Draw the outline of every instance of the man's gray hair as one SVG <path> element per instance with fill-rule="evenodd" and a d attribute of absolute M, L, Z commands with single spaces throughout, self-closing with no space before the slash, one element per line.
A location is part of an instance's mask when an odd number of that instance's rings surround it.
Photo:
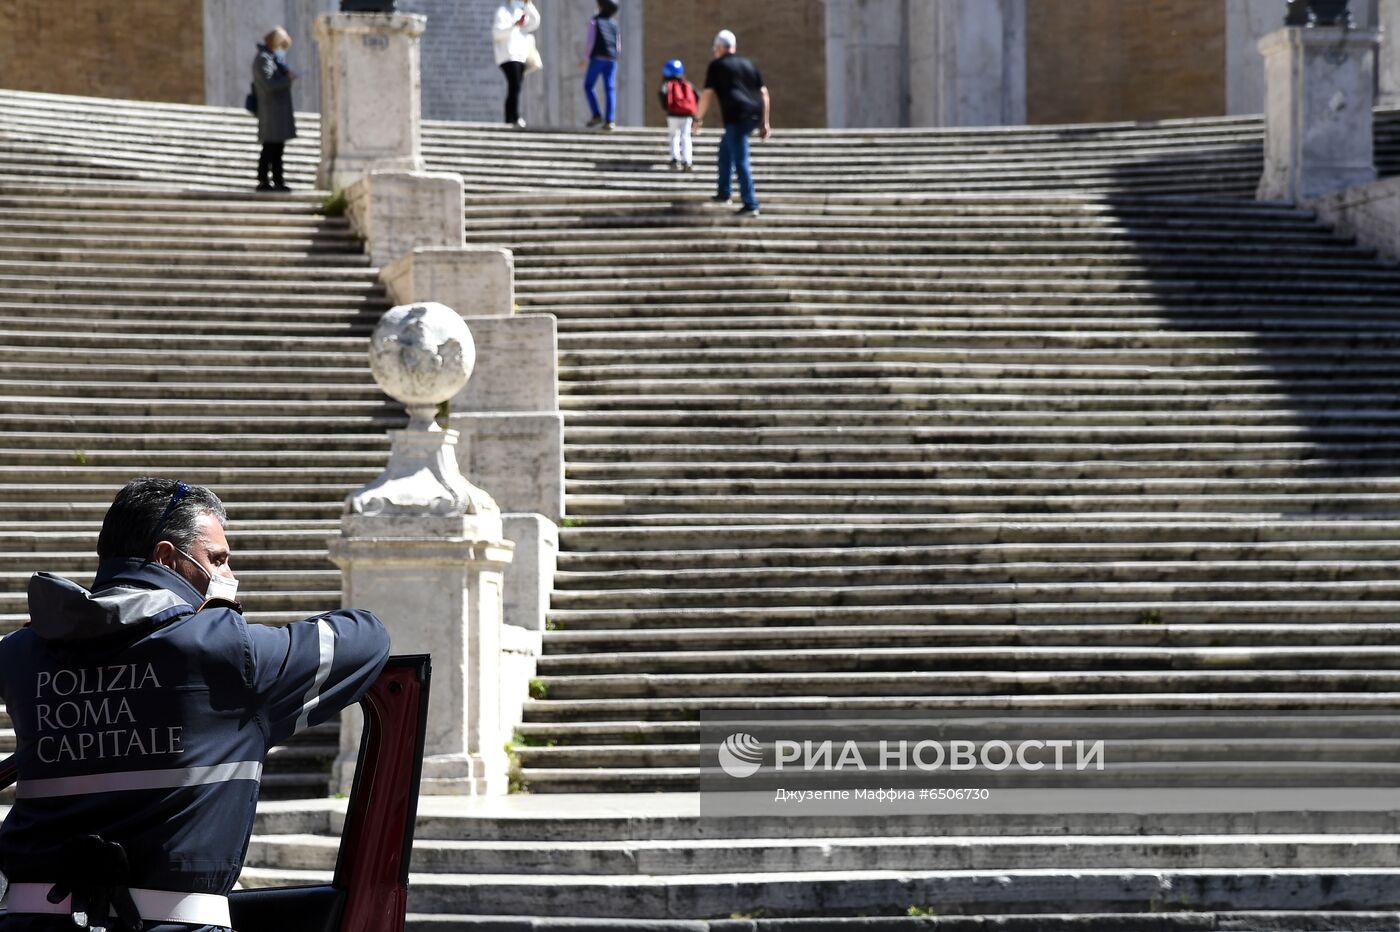
<path fill-rule="evenodd" d="M 102 560 L 125 557 L 149 559 L 157 543 L 165 539 L 187 553 L 198 533 L 201 519 L 206 515 L 212 515 L 222 527 L 227 523 L 226 511 L 218 497 L 210 489 L 167 479 L 144 477 L 129 481 L 117 494 L 104 519 L 97 546 L 98 557 Z"/>
<path fill-rule="evenodd" d="M 722 29 L 717 34 L 714 41 L 714 45 L 731 49 L 737 48 L 737 39 L 734 33 L 727 29 Z"/>

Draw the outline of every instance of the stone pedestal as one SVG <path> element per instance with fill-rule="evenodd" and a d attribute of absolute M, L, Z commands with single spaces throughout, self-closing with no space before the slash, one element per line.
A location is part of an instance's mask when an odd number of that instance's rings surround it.
<path fill-rule="evenodd" d="M 559 412 L 497 412 L 452 414 L 448 423 L 461 433 L 464 442 L 459 449 L 460 464 L 463 471 L 493 486 L 493 491 L 503 511 L 538 513 L 557 523 L 564 517 L 563 449 L 563 417 Z"/>
<path fill-rule="evenodd" d="M 426 16 L 403 14 L 334 13 L 317 17 L 315 28 L 321 67 L 321 129 L 322 149 L 317 181 L 319 187 L 339 190 L 372 170 L 418 171 L 423 168 L 420 126 L 421 92 L 420 38 L 426 27 Z"/>
<path fill-rule="evenodd" d="M 1381 34 L 1381 42 L 1378 54 L 1377 106 L 1389 108 L 1400 108 L 1400 0 L 1378 0 L 1378 18 Z"/>
<path fill-rule="evenodd" d="M 513 554 L 496 502 L 459 473 L 456 431 L 443 431 L 433 420 L 438 406 L 467 383 L 476 361 L 471 334 L 457 312 L 437 303 L 395 307 L 385 314 L 370 341 L 370 363 L 379 386 L 406 406 L 411 419 L 406 429 L 393 432 L 390 460 L 382 475 L 346 498 L 340 537 L 329 542 L 330 558 L 342 569 L 344 604 L 373 610 L 384 619 L 395 651 L 431 653 L 434 664 L 422 783 L 423 792 L 462 795 L 498 793 L 507 790 L 508 762 L 503 748 L 515 719 L 502 718 L 504 572 Z M 349 715 L 343 723 L 337 778 L 342 789 L 352 780 L 360 728 L 359 718 Z M 532 650 L 535 640 L 511 637 L 511 654 Z"/>
<path fill-rule="evenodd" d="M 538 513 L 557 523 L 564 516 L 563 419 L 559 410 L 557 366 L 557 321 L 551 314 L 511 317 L 465 317 L 483 359 L 473 378 L 450 402 L 449 424 L 464 435 L 459 451 L 461 469 L 491 490 L 505 512 Z"/>
<path fill-rule="evenodd" d="M 415 518 L 403 515 L 346 516 L 341 537 L 330 542 L 330 558 L 342 569 L 345 604 L 376 611 L 389 627 L 394 652 L 432 653 L 434 670 L 424 757 L 422 792 L 432 794 L 477 795 L 506 792 L 508 764 L 503 746 L 510 736 L 500 709 L 504 572 L 512 557 L 513 546 L 506 541 L 499 513 L 471 516 Z M 337 777 L 342 789 L 351 783 L 358 744 L 358 723 L 352 723 L 352 735 L 343 734 Z M 450 431 L 441 435 L 448 443 L 456 439 Z"/>
<path fill-rule="evenodd" d="M 1285 27 L 1266 36 L 1258 45 L 1266 61 L 1265 165 L 1257 195 L 1260 200 L 1301 202 L 1335 191 L 1374 181 L 1372 117 L 1374 68 L 1378 36 L 1374 30 L 1353 30 L 1331 27 Z"/>
<path fill-rule="evenodd" d="M 508 316 L 514 313 L 513 254 L 509 249 L 498 247 L 417 247 L 382 270 L 380 276 L 394 302 L 438 301 L 473 316 Z"/>
<path fill-rule="evenodd" d="M 364 238 L 371 261 L 383 270 L 420 248 L 463 249 L 464 240 L 463 217 L 463 183 L 460 175 L 445 173 L 376 171 L 358 178 L 346 190 L 346 215 L 355 231 Z M 448 302 L 434 295 L 415 295 L 408 303 L 420 301 Z"/>

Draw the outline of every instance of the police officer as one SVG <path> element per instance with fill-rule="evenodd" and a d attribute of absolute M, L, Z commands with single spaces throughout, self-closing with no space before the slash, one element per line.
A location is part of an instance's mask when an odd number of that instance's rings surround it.
<path fill-rule="evenodd" d="M 98 542 L 99 566 L 91 592 L 65 578 L 38 572 L 28 583 L 30 624 L 0 640 L 0 690 L 16 731 L 18 774 L 15 803 L 0 830 L 0 868 L 10 881 L 9 915 L 0 925 L 2 932 L 45 932 L 82 925 L 167 932 L 228 928 L 227 895 L 239 875 L 252 826 L 267 749 L 359 700 L 387 660 L 389 643 L 382 623 L 368 611 L 338 610 L 280 628 L 247 624 L 241 615 L 221 501 L 205 487 L 144 477 L 124 486 L 105 515 Z"/>

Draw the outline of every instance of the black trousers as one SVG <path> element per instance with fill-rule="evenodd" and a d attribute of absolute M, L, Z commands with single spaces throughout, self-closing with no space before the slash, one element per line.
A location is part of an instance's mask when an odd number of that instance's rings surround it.
<path fill-rule="evenodd" d="M 270 183 L 275 186 L 284 185 L 283 153 L 284 155 L 285 142 L 263 142 L 258 165 L 258 184 L 265 184 Z"/>
<path fill-rule="evenodd" d="M 519 102 L 525 67 L 523 62 L 507 62 L 499 65 L 507 80 L 507 94 L 505 102 L 505 123 L 515 124 L 521 116 Z"/>

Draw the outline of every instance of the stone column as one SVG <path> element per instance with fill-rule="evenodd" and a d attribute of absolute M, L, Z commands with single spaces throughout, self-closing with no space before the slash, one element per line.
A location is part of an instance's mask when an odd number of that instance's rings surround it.
<path fill-rule="evenodd" d="M 1026 0 L 929 0 L 908 4 L 905 20 L 909 102 L 908 125 L 917 127 L 989 126 L 1023 124 L 1026 118 Z"/>
<path fill-rule="evenodd" d="M 426 17 L 403 14 L 336 13 L 317 17 L 315 31 L 320 48 L 322 109 L 321 124 L 322 149 L 317 186 L 338 190 L 372 170 L 410 172 L 423 169 L 420 126 L 421 94 L 420 38 L 426 26 Z"/>
<path fill-rule="evenodd" d="M 1372 117 L 1374 71 L 1378 34 L 1373 30 L 1326 27 L 1285 27 L 1266 36 L 1258 45 L 1265 58 L 1266 90 L 1265 133 L 1265 164 L 1257 195 L 1260 200 L 1302 202 L 1327 193 L 1375 181 Z"/>
<path fill-rule="evenodd" d="M 475 362 L 474 342 L 460 315 L 439 303 L 398 306 L 385 314 L 372 338 L 370 357 L 380 387 L 407 406 L 411 420 L 404 430 L 392 432 L 391 460 L 382 475 L 347 498 L 340 537 L 329 542 L 330 557 L 343 571 L 344 604 L 373 610 L 385 620 L 395 652 L 430 652 L 434 667 L 422 783 L 424 793 L 472 795 L 506 792 L 508 764 L 504 749 L 510 723 L 503 721 L 501 701 L 503 574 L 514 548 L 505 538 L 501 515 L 493 499 L 462 477 L 457 464 L 457 432 L 442 430 L 435 422 L 437 407 L 465 385 Z M 361 723 L 356 715 L 345 718 L 336 777 L 343 788 L 351 782 Z"/>
<path fill-rule="evenodd" d="M 1378 55 L 1378 106 L 1391 108 L 1400 107 L 1400 0 L 1379 0 L 1378 21 L 1381 33 L 1381 43 Z"/>

